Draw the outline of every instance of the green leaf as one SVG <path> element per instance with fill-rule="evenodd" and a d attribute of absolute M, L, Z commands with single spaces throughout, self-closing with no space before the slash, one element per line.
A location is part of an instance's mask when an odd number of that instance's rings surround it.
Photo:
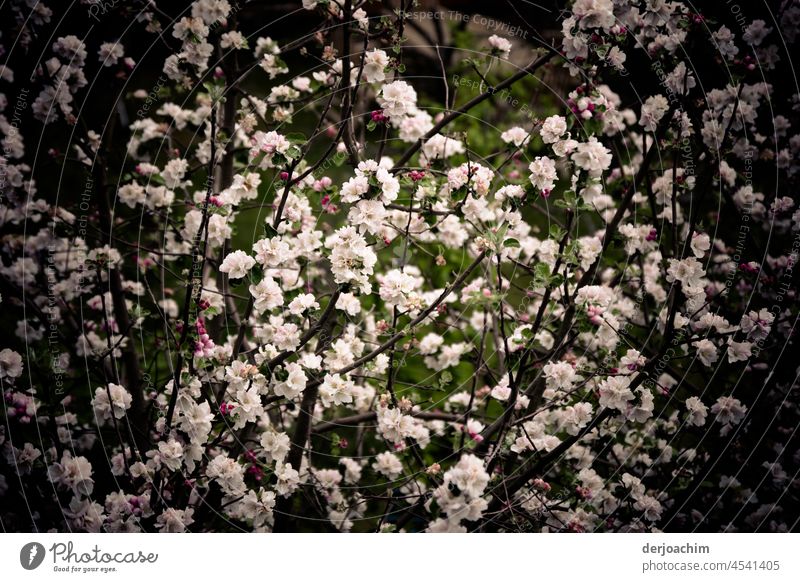
<path fill-rule="evenodd" d="M 503 243 L 503 247 L 510 248 L 520 248 L 520 244 L 518 240 L 513 238 L 507 238 L 509 239 L 505 239 Z"/>
<path fill-rule="evenodd" d="M 266 238 L 273 238 L 279 234 L 276 228 L 272 226 L 268 218 L 264 225 L 264 229 Z"/>
<path fill-rule="evenodd" d="M 266 153 L 262 151 L 255 156 L 251 162 L 251 166 L 254 167 L 258 167 L 264 159 L 266 157 Z"/>
<path fill-rule="evenodd" d="M 203 85 L 207 92 L 211 100 L 216 103 L 221 103 L 224 99 L 224 91 L 222 86 L 215 84 L 211 82 L 204 82 Z"/>
<path fill-rule="evenodd" d="M 554 224 L 550 226 L 549 233 L 551 238 L 559 240 L 564 237 L 564 231 L 559 226 Z"/>
<path fill-rule="evenodd" d="M 285 135 L 286 139 L 292 143 L 297 144 L 302 144 L 308 141 L 308 139 L 304 133 L 300 132 L 292 132 Z"/>
<path fill-rule="evenodd" d="M 534 273 L 537 278 L 546 278 L 550 276 L 550 270 L 549 266 L 545 263 L 539 263 L 534 266 Z"/>
<path fill-rule="evenodd" d="M 145 318 L 150 315 L 150 311 L 143 308 L 139 305 L 135 305 L 131 311 L 132 316 L 133 315 L 134 319 Z"/>
<path fill-rule="evenodd" d="M 257 264 L 249 271 L 249 278 L 252 284 L 257 284 L 263 279 L 264 273 L 261 265 Z"/>
<path fill-rule="evenodd" d="M 446 370 L 440 374 L 439 379 L 439 386 L 442 387 L 449 385 L 452 382 L 453 378 L 452 374 Z"/>

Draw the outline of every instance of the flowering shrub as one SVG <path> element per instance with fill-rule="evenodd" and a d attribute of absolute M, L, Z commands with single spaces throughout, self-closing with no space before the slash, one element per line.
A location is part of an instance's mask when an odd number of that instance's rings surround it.
<path fill-rule="evenodd" d="M 129 531 L 784 531 L 798 528 L 798 413 L 795 264 L 800 246 L 800 211 L 796 206 L 798 135 L 792 131 L 800 103 L 789 56 L 796 39 L 800 2 L 785 1 L 775 15 L 763 6 L 747 16 L 720 3 L 699 12 L 690 2 L 653 0 L 577 0 L 545 31 L 523 40 L 466 28 L 428 54 L 407 37 L 426 30 L 409 3 L 304 0 L 296 6 L 305 30 L 283 39 L 280 25 L 261 28 L 266 3 L 198 0 L 183 8 L 146 2 L 110 7 L 86 0 L 69 9 L 34 2 L 5 4 L 0 93 L 3 347 L 0 356 L 4 422 L 0 429 L 0 502 L 3 530 Z M 102 23 L 86 36 L 87 16 Z"/>

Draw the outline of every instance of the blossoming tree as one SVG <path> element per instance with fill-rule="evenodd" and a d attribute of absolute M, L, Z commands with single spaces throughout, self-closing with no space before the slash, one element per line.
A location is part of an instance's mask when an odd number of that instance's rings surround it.
<path fill-rule="evenodd" d="M 790 0 L 776 13 L 756 6 L 748 17 L 724 7 L 658 0 L 577 0 L 549 26 L 506 38 L 446 10 L 432 20 L 409 1 L 303 0 L 290 15 L 306 27 L 291 35 L 281 31 L 283 14 L 265 26 L 265 3 L 200 0 L 179 7 L 155 2 L 106 3 L 83 1 L 68 9 L 44 3 L 5 3 L 0 90 L 3 349 L 0 353 L 4 422 L 0 429 L 0 522 L 7 531 L 514 531 L 789 530 L 798 528 L 798 398 L 794 334 L 798 311 L 793 268 L 800 245 L 800 214 L 795 203 L 799 139 L 792 129 L 800 104 L 790 61 L 800 4 Z M 412 33 L 432 39 L 424 47 L 408 40 Z"/>

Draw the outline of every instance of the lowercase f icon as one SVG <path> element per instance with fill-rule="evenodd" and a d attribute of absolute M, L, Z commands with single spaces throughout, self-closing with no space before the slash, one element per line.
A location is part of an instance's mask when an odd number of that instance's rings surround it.
<path fill-rule="evenodd" d="M 20 552 L 20 562 L 23 568 L 27 570 L 33 570 L 40 566 L 45 557 L 45 549 L 42 544 L 35 542 L 30 542 L 23 546 Z"/>

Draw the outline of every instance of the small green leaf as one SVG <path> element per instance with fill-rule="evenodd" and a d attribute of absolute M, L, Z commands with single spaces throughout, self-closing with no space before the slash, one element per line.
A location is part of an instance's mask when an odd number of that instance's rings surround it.
<path fill-rule="evenodd" d="M 272 226 L 272 224 L 267 220 L 264 224 L 264 229 L 266 238 L 272 238 L 278 236 L 278 232 L 276 228 Z"/>
<path fill-rule="evenodd" d="M 453 378 L 452 374 L 448 371 L 444 370 L 439 377 L 439 386 L 442 387 L 446 386 L 452 382 Z"/>
<path fill-rule="evenodd" d="M 549 266 L 545 263 L 538 263 L 534 268 L 535 277 L 546 278 L 550 276 L 550 270 Z"/>
<path fill-rule="evenodd" d="M 550 237 L 559 240 L 563 238 L 564 232 L 559 226 L 554 224 L 555 225 L 551 225 L 549 231 Z"/>

